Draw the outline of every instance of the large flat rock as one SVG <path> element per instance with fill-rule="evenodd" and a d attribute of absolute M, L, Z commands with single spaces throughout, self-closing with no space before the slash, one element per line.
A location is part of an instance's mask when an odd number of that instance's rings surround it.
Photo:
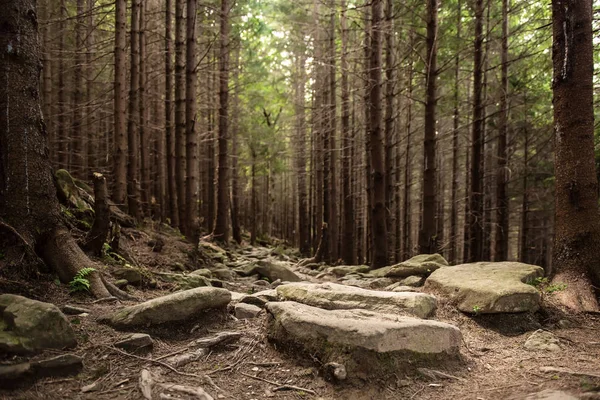
<path fill-rule="evenodd" d="M 541 297 L 539 291 L 533 286 L 526 283 L 544 275 L 543 269 L 537 266 L 516 262 L 479 262 L 438 269 L 429 276 L 425 283 L 425 290 L 448 298 L 460 310 L 467 313 L 489 314 L 498 313 L 533 312 L 539 308 Z"/>
<path fill-rule="evenodd" d="M 32 353 L 51 348 L 56 349 L 75 347 L 77 343 L 74 331 L 66 317 L 55 305 L 26 298 L 21 296 L 3 293 L 0 297 L 0 351 L 12 353 Z"/>
<path fill-rule="evenodd" d="M 188 290 L 187 290 L 156 298 L 136 305 L 125 307 L 102 319 L 105 322 L 117 328 L 124 329 L 132 327 L 162 324 L 169 322 L 176 322 L 183 321 L 194 318 L 199 313 L 206 310 L 215 309 L 223 309 L 231 300 L 231 293 L 226 289 L 211 287 L 202 287 Z"/>
<path fill-rule="evenodd" d="M 282 285 L 276 288 L 277 292 L 283 299 L 293 301 L 328 310 L 359 309 L 395 314 L 409 314 L 421 318 L 429 318 L 434 314 L 437 306 L 436 298 L 428 294 L 401 292 L 401 293 L 371 290 L 333 283 L 314 284 L 303 282 Z"/>
<path fill-rule="evenodd" d="M 459 328 L 446 323 L 403 316 L 392 315 L 364 310 L 325 310 L 294 302 L 272 302 L 265 306 L 271 317 L 268 335 L 270 339 L 297 347 L 309 354 L 317 354 L 323 362 L 340 361 L 351 369 L 366 369 L 372 372 L 394 366 L 395 361 L 403 362 L 409 360 L 436 358 L 455 355 L 459 352 L 462 337 Z"/>
<path fill-rule="evenodd" d="M 405 278 L 411 276 L 429 276 L 434 271 L 438 269 L 449 265 L 447 261 L 439 254 L 422 254 L 413 257 L 407 260 L 394 265 L 377 270 L 372 271 L 371 274 L 375 276 L 381 276 L 399 278 Z"/>

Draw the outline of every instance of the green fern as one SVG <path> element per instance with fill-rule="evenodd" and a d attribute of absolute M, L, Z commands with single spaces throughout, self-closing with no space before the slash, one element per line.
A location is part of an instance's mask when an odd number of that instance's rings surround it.
<path fill-rule="evenodd" d="M 90 287 L 90 283 L 87 277 L 97 269 L 93 268 L 83 268 L 77 273 L 73 279 L 69 284 L 71 293 L 78 292 L 89 291 Z"/>

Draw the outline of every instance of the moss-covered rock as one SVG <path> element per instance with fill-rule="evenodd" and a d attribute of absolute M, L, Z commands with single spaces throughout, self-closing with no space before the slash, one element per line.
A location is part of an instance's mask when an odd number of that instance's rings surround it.
<path fill-rule="evenodd" d="M 449 265 L 447 261 L 439 254 L 420 254 L 405 261 L 386 268 L 383 272 L 385 277 L 404 278 L 411 276 L 420 276 L 425 277 L 430 275 L 434 271 L 438 269 Z M 373 275 L 375 275 L 373 270 Z"/>
<path fill-rule="evenodd" d="M 74 332 L 65 315 L 54 305 L 11 294 L 0 295 L 0 350 L 12 353 L 19 353 L 38 352 L 45 349 L 59 349 L 73 347 L 77 344 Z"/>
<path fill-rule="evenodd" d="M 225 289 L 209 287 L 203 287 L 183 291 L 160 297 L 135 305 L 122 308 L 109 315 L 103 317 L 99 320 L 120 329 L 127 329 L 142 326 L 148 326 L 162 324 L 169 322 L 180 322 L 192 319 L 198 315 L 202 311 L 213 309 L 224 309 L 231 300 L 231 295 L 229 291 Z"/>

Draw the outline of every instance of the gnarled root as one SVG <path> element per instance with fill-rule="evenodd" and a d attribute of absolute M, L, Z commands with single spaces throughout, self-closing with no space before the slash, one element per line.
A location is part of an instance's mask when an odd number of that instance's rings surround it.
<path fill-rule="evenodd" d="M 53 230 L 41 246 L 41 254 L 43 259 L 58 275 L 60 280 L 64 283 L 69 283 L 78 272 L 80 270 L 86 267 L 94 267 L 96 266 L 81 249 L 64 226 L 60 226 Z M 90 291 L 94 297 L 99 298 L 111 297 L 111 293 L 107 289 L 102 280 L 99 272 L 96 271 L 87 276 L 90 283 Z"/>

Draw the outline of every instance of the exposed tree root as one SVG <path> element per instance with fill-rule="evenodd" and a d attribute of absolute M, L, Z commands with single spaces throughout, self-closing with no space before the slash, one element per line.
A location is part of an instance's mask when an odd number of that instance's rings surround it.
<path fill-rule="evenodd" d="M 44 243 L 40 246 L 42 258 L 58 275 L 60 280 L 64 283 L 69 283 L 80 269 L 87 267 L 96 268 L 96 266 L 81 249 L 64 226 L 60 225 L 48 236 Z M 99 272 L 96 271 L 87 276 L 90 283 L 90 291 L 94 297 L 99 298 L 111 297 L 111 293 L 107 289 L 103 282 Z"/>
<path fill-rule="evenodd" d="M 297 266 L 303 266 L 314 263 L 320 263 L 323 259 L 324 253 L 327 246 L 328 240 L 328 227 L 326 223 L 323 223 L 322 226 L 320 239 L 318 247 L 314 257 L 302 260 Z"/>
<path fill-rule="evenodd" d="M 108 292 L 115 297 L 120 300 L 126 300 L 139 301 L 139 299 L 134 296 L 133 296 L 118 288 L 104 277 L 105 276 L 101 275 L 101 279 Z"/>

